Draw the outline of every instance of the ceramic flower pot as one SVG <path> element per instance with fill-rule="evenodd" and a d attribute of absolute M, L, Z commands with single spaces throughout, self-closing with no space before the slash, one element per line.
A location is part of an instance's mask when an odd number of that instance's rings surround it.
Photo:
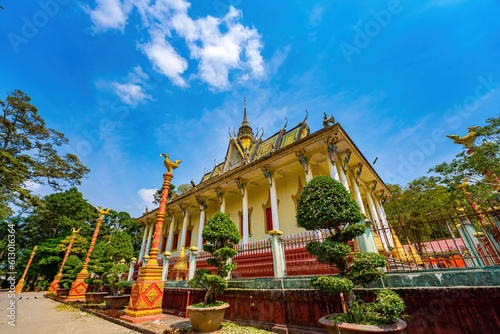
<path fill-rule="evenodd" d="M 229 308 L 229 304 L 225 304 L 220 306 L 214 307 L 200 308 L 196 308 L 192 306 L 187 307 L 188 316 L 192 325 L 193 329 L 199 332 L 210 332 L 218 330 L 224 318 L 225 313 L 227 308 Z"/>
<path fill-rule="evenodd" d="M 340 322 L 336 324 L 334 321 L 326 319 L 332 315 L 327 315 L 327 316 L 320 318 L 319 322 L 327 328 L 329 334 L 357 334 L 380 333 L 401 333 L 407 326 L 406 322 L 400 319 L 396 323 L 389 326 L 360 325 Z"/>
<path fill-rule="evenodd" d="M 57 296 L 59 296 L 64 297 L 68 295 L 69 291 L 69 289 L 57 289 L 56 292 Z"/>
<path fill-rule="evenodd" d="M 130 295 L 123 295 L 121 296 L 107 296 L 103 298 L 105 302 L 108 309 L 122 309 L 129 304 Z"/>
<path fill-rule="evenodd" d="M 103 298 L 109 294 L 106 292 L 93 292 L 91 293 L 86 293 L 85 296 L 86 302 L 90 304 L 99 304 L 103 302 Z"/>

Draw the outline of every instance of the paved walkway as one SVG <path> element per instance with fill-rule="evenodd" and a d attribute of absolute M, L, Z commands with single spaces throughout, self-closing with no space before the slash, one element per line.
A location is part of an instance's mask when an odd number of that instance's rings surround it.
<path fill-rule="evenodd" d="M 17 294 L 15 299 L 16 303 L 15 315 L 16 315 L 15 327 L 8 324 L 10 320 L 8 317 L 8 308 L 11 300 L 6 292 L 0 292 L 0 333 L 5 334 L 66 334 L 98 334 L 102 333 L 111 334 L 139 333 L 137 332 L 115 324 L 81 311 L 76 312 L 68 311 L 69 307 L 63 307 L 67 305 L 43 297 L 43 293 L 27 293 Z"/>

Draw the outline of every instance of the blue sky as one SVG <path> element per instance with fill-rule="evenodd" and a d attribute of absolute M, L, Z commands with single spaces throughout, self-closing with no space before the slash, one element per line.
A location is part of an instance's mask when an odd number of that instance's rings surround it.
<path fill-rule="evenodd" d="M 227 128 L 241 125 L 243 97 L 247 96 L 248 120 L 253 128 L 264 127 L 267 136 L 282 128 L 286 116 L 292 126 L 303 119 L 307 107 L 311 131 L 320 129 L 323 112 L 334 115 L 370 162 L 378 157 L 375 168 L 385 182 L 403 184 L 426 173 L 429 168 L 456 155 L 460 149 L 445 134 L 466 134 L 468 126 L 484 124 L 485 118 L 499 115 L 500 95 L 500 5 L 497 1 L 448 0 L 418 1 L 279 1 L 211 0 L 201 1 L 171 0 L 100 0 L 83 2 L 64 0 L 21 1 L 3 0 L 0 4 L 6 8 L 0 15 L 0 100 L 13 89 L 21 89 L 30 96 L 49 126 L 63 132 L 71 143 L 60 151 L 75 153 L 92 170 L 80 189 L 92 204 L 127 211 L 137 217 L 150 200 L 153 190 L 161 186 L 164 169 L 159 153 L 164 152 L 183 161 L 173 180 L 176 185 L 200 180 L 204 170 L 223 160 L 228 142 Z M 38 193 L 47 194 L 51 189 L 30 185 Z"/>

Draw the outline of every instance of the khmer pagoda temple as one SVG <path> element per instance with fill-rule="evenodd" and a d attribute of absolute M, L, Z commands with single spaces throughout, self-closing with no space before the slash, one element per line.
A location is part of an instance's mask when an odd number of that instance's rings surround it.
<path fill-rule="evenodd" d="M 166 206 L 167 213 L 163 229 L 160 248 L 160 254 L 166 251 L 171 252 L 173 259 L 180 254 L 183 246 L 187 249 L 194 246 L 201 251 L 203 245 L 202 230 L 205 223 L 211 216 L 220 211 L 225 213 L 237 224 L 242 238 L 240 243 L 245 244 L 268 239 L 270 231 L 277 230 L 283 232 L 283 236 L 298 235 L 307 231 L 297 226 L 296 219 L 297 204 L 303 187 L 307 181 L 318 175 L 329 176 L 341 182 L 360 206 L 367 219 L 376 222 L 386 221 L 383 203 L 390 193 L 385 184 L 342 127 L 331 117 L 324 116 L 323 128 L 311 134 L 307 121 L 307 112 L 304 120 L 289 129 L 286 126 L 267 138 L 254 132 L 248 121 L 245 101 L 242 123 L 237 132 L 229 133 L 227 151 L 224 161 L 202 176 L 199 182 L 193 185 L 191 190 L 170 200 Z M 359 240 L 356 246 L 364 251 L 368 250 L 388 253 L 389 247 L 394 247 L 392 234 L 388 228 L 386 236 L 380 237 L 373 233 L 370 240 L 363 242 Z M 137 221 L 144 225 L 144 235 L 138 262 L 143 261 L 143 255 L 149 253 L 157 209 L 145 213 Z"/>

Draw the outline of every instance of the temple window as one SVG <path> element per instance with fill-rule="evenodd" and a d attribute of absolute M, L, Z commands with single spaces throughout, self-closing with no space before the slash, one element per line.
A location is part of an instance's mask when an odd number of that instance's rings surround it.
<path fill-rule="evenodd" d="M 188 230 L 186 233 L 186 237 L 185 246 L 186 248 L 191 246 L 191 242 L 192 230 Z"/>
<path fill-rule="evenodd" d="M 178 240 L 179 234 L 177 233 L 176 234 L 175 233 L 173 237 L 173 241 L 172 250 L 174 251 L 178 249 Z"/>
<path fill-rule="evenodd" d="M 168 235 L 164 237 L 163 240 L 162 244 L 161 253 L 165 252 L 166 248 L 167 241 L 168 237 Z"/>

